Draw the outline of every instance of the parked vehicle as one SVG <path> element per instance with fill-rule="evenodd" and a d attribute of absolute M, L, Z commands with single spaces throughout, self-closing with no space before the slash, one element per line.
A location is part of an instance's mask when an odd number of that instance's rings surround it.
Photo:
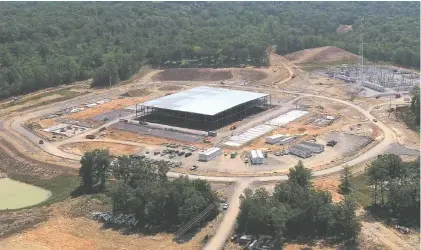
<path fill-rule="evenodd" d="M 39 144 L 44 144 L 44 141 L 43 140 L 39 140 Z"/>
<path fill-rule="evenodd" d="M 373 119 L 373 122 L 377 122 L 377 119 Z"/>
<path fill-rule="evenodd" d="M 188 157 L 192 155 L 192 154 L 193 153 L 189 152 L 185 154 L 185 157 Z"/>
<path fill-rule="evenodd" d="M 199 167 L 196 165 L 194 165 L 189 169 L 193 171 L 197 169 Z"/>
<path fill-rule="evenodd" d="M 155 155 L 157 155 L 161 153 L 159 151 L 155 151 L 154 154 Z"/>
<path fill-rule="evenodd" d="M 227 210 L 229 206 L 227 205 L 229 204 L 225 203 L 222 205 L 223 210 Z"/>
<path fill-rule="evenodd" d="M 332 140 L 328 141 L 326 145 L 332 147 L 334 147 L 337 143 L 337 141 L 335 140 Z"/>
<path fill-rule="evenodd" d="M 178 154 L 178 156 L 181 156 L 185 154 L 185 152 L 184 151 L 180 151 Z"/>

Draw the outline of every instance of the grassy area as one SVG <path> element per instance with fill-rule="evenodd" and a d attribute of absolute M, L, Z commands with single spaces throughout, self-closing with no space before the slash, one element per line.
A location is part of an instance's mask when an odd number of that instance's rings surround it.
<path fill-rule="evenodd" d="M 69 88 L 64 88 L 52 91 L 47 91 L 39 94 L 26 96 L 19 100 L 5 104 L 2 108 L 5 108 L 10 107 L 16 105 L 22 105 L 28 102 L 32 101 L 36 101 L 42 98 L 54 95 L 59 95 L 62 97 L 55 98 L 57 99 L 47 100 L 43 102 L 37 103 L 30 107 L 37 107 L 49 104 L 55 102 L 57 102 L 73 98 L 80 95 L 84 94 L 86 92 L 76 92 L 71 90 L 71 87 L 67 87 Z"/>
<path fill-rule="evenodd" d="M 405 107 L 398 107 L 396 110 L 396 118 L 400 121 L 404 122 L 408 128 L 419 134 L 420 132 L 420 125 L 416 124 L 416 118 L 412 111 L 411 111 L 409 106 Z"/>
<path fill-rule="evenodd" d="M 80 183 L 80 179 L 79 176 L 60 175 L 51 179 L 40 179 L 29 175 L 19 174 L 8 175 L 10 178 L 19 181 L 46 189 L 51 191 L 52 193 L 51 197 L 45 201 L 40 203 L 30 207 L 32 207 L 48 205 L 64 200 L 70 197 L 70 193 L 78 187 Z"/>
<path fill-rule="evenodd" d="M 306 72 L 311 72 L 318 69 L 324 69 L 328 66 L 336 66 L 344 64 L 349 64 L 347 65 L 354 64 L 355 62 L 348 60 L 340 60 L 338 61 L 330 62 L 326 62 L 308 63 L 300 64 L 303 70 L 308 71 Z"/>
<path fill-rule="evenodd" d="M 364 175 L 358 175 L 353 178 L 351 182 L 352 191 L 349 195 L 354 198 L 357 202 L 361 204 L 362 206 L 367 207 L 372 205 L 372 190 L 367 184 L 366 179 Z"/>

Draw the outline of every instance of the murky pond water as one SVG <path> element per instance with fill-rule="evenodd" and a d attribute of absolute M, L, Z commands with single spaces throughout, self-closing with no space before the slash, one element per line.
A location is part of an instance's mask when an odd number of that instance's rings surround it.
<path fill-rule="evenodd" d="M 9 178 L 0 178 L 0 210 L 9 209 L 16 209 L 25 207 L 37 204 L 47 199 L 51 196 L 51 192 L 45 189 L 24 183 L 13 180 Z"/>

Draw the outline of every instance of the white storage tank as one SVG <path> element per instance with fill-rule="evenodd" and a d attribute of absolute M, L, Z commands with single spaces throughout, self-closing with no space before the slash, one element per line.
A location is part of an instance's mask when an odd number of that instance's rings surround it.
<path fill-rule="evenodd" d="M 277 134 L 270 136 L 266 137 L 266 143 L 271 144 L 276 144 L 282 140 L 282 139 L 286 137 L 285 136 L 281 134 Z"/>
<path fill-rule="evenodd" d="M 206 150 L 199 153 L 199 161 L 204 161 L 206 162 L 213 159 L 214 158 L 220 155 L 221 155 L 221 149 L 216 147 L 212 147 L 212 148 Z"/>

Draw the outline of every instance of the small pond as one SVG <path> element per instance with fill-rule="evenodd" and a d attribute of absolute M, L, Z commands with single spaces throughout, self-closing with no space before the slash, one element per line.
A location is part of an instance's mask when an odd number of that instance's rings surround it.
<path fill-rule="evenodd" d="M 45 189 L 35 186 L 13 180 L 9 178 L 0 178 L 0 210 L 11 209 L 17 209 L 26 207 L 34 205 L 43 202 L 51 196 L 51 192 Z"/>

